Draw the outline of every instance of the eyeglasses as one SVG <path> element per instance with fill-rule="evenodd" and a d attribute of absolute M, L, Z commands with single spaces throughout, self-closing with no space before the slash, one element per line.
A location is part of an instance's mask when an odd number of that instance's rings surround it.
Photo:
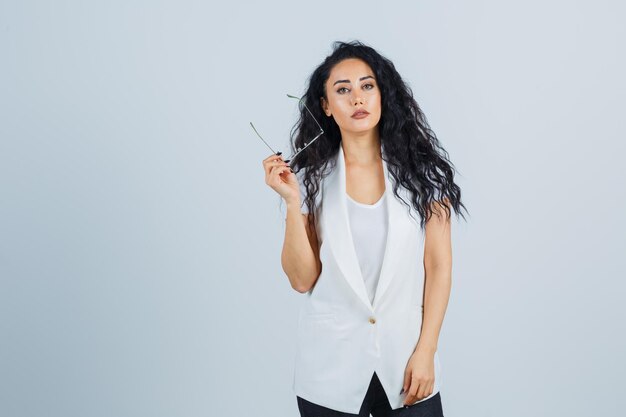
<path fill-rule="evenodd" d="M 311 140 L 307 142 L 304 142 L 304 147 L 300 148 L 299 146 L 296 150 L 296 153 L 291 156 L 290 158 L 285 160 L 286 163 L 292 160 L 301 152 L 309 146 L 324 133 L 323 129 L 317 120 L 313 115 L 313 114 L 303 101 L 304 97 L 301 98 L 287 94 L 289 98 L 299 99 L 299 105 L 301 104 L 303 105 L 319 127 L 319 133 Z M 279 155 L 280 153 L 273 150 L 271 146 L 263 139 L 254 126 L 251 121 L 250 124 L 252 128 L 259 137 L 274 154 Z"/>

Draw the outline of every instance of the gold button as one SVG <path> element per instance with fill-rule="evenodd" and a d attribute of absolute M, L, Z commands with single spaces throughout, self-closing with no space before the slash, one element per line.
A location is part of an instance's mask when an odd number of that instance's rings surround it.
<path fill-rule="evenodd" d="M 369 320 L 369 322 L 373 324 L 376 323 L 376 319 L 374 317 L 370 317 Z"/>

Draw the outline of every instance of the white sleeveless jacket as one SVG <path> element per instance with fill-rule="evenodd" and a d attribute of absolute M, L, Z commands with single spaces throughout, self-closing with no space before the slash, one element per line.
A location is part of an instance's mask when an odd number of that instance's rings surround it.
<path fill-rule="evenodd" d="M 409 216 L 407 207 L 393 193 L 390 173 L 384 160 L 383 164 L 387 194 L 385 198 L 389 215 L 386 249 L 373 304 L 370 302 L 361 273 L 350 230 L 346 197 L 346 174 L 343 148 L 340 144 L 335 167 L 322 182 L 317 234 L 320 247 L 321 273 L 313 288 L 307 293 L 299 314 L 293 382 L 293 390 L 295 394 L 311 402 L 339 411 L 358 414 L 369 385 L 373 372 L 377 373 L 393 410 L 402 407 L 406 394 L 402 392 L 405 369 L 419 339 L 422 320 L 422 302 L 424 287 L 424 237 L 417 221 Z M 435 382 L 433 393 L 422 401 L 434 396 L 441 389 L 441 368 L 437 351 L 434 354 Z M 401 186 L 398 191 L 405 201 L 409 202 L 409 191 Z"/>

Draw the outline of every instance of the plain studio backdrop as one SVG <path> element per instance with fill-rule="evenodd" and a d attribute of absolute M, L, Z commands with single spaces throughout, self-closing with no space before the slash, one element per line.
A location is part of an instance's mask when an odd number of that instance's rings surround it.
<path fill-rule="evenodd" d="M 453 289 L 438 345 L 442 366 L 442 401 L 446 417 L 614 416 L 623 414 L 625 379 L 624 307 L 626 258 L 625 138 L 625 6 L 619 1 L 535 1 L 287 2 L 216 3 L 180 1 L 2 1 L 0 14 L 0 416 L 121 417 L 156 416 L 298 416 L 292 385 L 297 313 L 304 296 L 291 288 L 280 264 L 286 206 L 265 183 L 261 161 L 271 153 L 249 127 L 250 120 L 273 146 L 288 155 L 288 134 L 297 117 L 297 102 L 285 94 L 302 95 L 308 76 L 331 50 L 333 40 L 361 40 L 392 60 L 408 84 L 454 164 L 469 218 L 453 220 Z"/>

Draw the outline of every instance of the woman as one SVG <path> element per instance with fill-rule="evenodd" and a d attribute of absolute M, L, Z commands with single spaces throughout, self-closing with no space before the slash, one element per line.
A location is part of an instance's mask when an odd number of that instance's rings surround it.
<path fill-rule="evenodd" d="M 275 153 L 263 161 L 267 184 L 285 200 L 287 206 L 286 229 L 281 262 L 293 288 L 308 296 L 300 312 L 293 386 L 301 417 L 324 416 L 443 416 L 440 393 L 441 382 L 437 343 L 449 296 L 451 279 L 451 209 L 461 212 L 460 189 L 454 182 L 454 170 L 407 86 L 390 61 L 368 46 L 355 41 L 350 43 L 336 42 L 333 51 L 311 75 L 304 100 L 315 119 L 303 108 L 292 135 L 291 150 L 302 148 L 319 132 L 318 121 L 325 133 L 290 161 Z"/>

